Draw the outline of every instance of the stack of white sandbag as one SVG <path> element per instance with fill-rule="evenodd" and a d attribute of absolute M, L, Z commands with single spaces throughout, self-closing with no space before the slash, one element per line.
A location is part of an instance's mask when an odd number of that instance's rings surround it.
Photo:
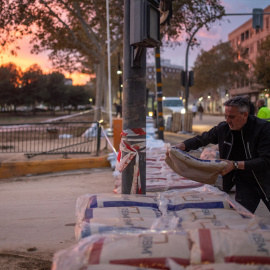
<path fill-rule="evenodd" d="M 174 190 L 148 195 L 100 194 L 87 194 L 77 198 L 76 211 L 77 220 L 75 232 L 78 244 L 56 253 L 53 262 L 53 270 L 110 269 L 159 269 L 184 270 L 211 269 L 268 270 L 270 265 L 270 222 L 255 216 L 233 200 L 225 193 L 209 185 L 203 185 L 202 187 L 187 189 Z"/>
<path fill-rule="evenodd" d="M 159 202 L 158 195 L 134 195 L 112 194 L 87 194 L 78 198 L 76 206 L 76 217 L 75 236 L 77 240 L 94 234 L 117 233 L 137 233 L 143 230 L 148 230 L 152 225 L 156 218 L 161 217 L 161 212 L 158 210 L 159 206 Z"/>
<path fill-rule="evenodd" d="M 184 234 L 158 233 L 124 234 L 116 234 L 94 235 L 81 240 L 78 244 L 57 253 L 54 258 L 53 263 L 52 270 L 69 270 L 86 269 L 91 265 L 107 265 L 106 269 L 110 269 L 109 265 L 115 266 L 122 265 L 161 269 L 185 269 L 269 269 L 270 263 L 270 232 L 264 232 L 236 230 L 227 230 L 196 229 L 188 231 Z M 244 268 L 247 264 L 257 265 L 257 268 Z M 209 264 L 207 268 L 197 267 Z M 225 268 L 224 264 L 228 264 L 228 268 Z M 229 266 L 233 263 L 235 268 Z M 266 268 L 261 266 L 266 264 Z M 222 268 L 217 267 L 222 266 Z"/>
<path fill-rule="evenodd" d="M 65 250 L 58 252 L 54 258 L 52 270 L 67 270 L 84 269 L 90 265 L 102 264 L 135 266 L 140 267 L 160 269 L 166 269 L 166 259 L 171 258 L 178 264 L 186 266 L 190 264 L 190 244 L 187 234 L 179 235 L 164 233 L 143 233 L 141 234 L 128 234 L 130 235 L 120 234 L 94 235 L 90 237 L 83 239 L 77 244 Z M 103 268 L 107 270 L 111 268 Z"/>
<path fill-rule="evenodd" d="M 203 184 L 189 179 L 176 173 L 169 167 L 165 161 L 167 149 L 171 146 L 168 144 L 163 144 L 164 145 L 156 144 L 150 145 L 151 147 L 146 147 L 146 192 L 158 192 L 177 188 L 178 189 L 193 188 L 202 186 Z M 113 174 L 115 181 L 115 186 L 114 193 L 121 193 L 121 177 L 122 177 L 121 173 L 115 170 Z"/>
<path fill-rule="evenodd" d="M 77 240 L 98 233 L 137 233 L 143 230 L 167 231 L 180 232 L 190 228 L 215 228 L 250 229 L 254 230 L 264 228 L 269 228 L 261 220 L 255 219 L 253 215 L 244 208 L 235 202 L 226 194 L 210 186 L 206 185 L 197 189 L 175 190 L 169 191 L 158 194 L 146 195 L 101 194 L 87 194 L 78 198 L 76 208 L 76 217 L 77 215 L 75 234 Z"/>

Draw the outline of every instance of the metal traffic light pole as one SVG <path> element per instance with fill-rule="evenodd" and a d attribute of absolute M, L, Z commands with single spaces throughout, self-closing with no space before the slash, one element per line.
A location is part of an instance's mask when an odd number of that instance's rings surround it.
<path fill-rule="evenodd" d="M 139 128 L 146 128 L 146 49 L 144 48 L 141 52 L 141 67 L 131 67 L 133 51 L 134 47 L 130 45 L 130 0 L 125 0 L 124 5 L 124 52 L 123 87 L 123 106 L 122 104 L 123 111 L 123 131 Z M 122 172 L 122 194 L 130 194 L 133 180 L 135 162 L 134 158 Z M 139 152 L 139 166 L 141 182 L 141 194 L 146 194 L 146 152 Z M 134 137 L 134 139 L 141 139 L 141 141 L 146 141 L 146 134 Z M 121 154 L 124 156 L 129 153 L 125 152 Z M 131 141 L 132 137 L 128 139 Z"/>

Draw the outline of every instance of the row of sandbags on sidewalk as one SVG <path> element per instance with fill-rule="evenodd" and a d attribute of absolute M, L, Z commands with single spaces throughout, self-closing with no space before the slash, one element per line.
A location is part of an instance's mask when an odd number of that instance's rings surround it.
<path fill-rule="evenodd" d="M 209 270 L 234 270 L 270 270 L 270 225 L 269 220 L 255 216 L 231 199 L 227 194 L 212 186 L 189 180 L 173 172 L 165 162 L 165 154 L 168 146 L 159 141 L 156 147 L 148 143 L 146 181 L 147 195 L 129 195 L 119 194 L 121 189 L 117 177 L 121 174 L 116 172 L 116 188 L 112 194 L 86 194 L 79 197 L 76 204 L 76 217 L 75 236 L 78 243 L 64 250 L 57 252 L 54 257 L 52 270 L 62 270 L 125 269 L 130 270 L 134 269 Z"/>
<path fill-rule="evenodd" d="M 157 192 L 174 189 L 193 188 L 199 187 L 203 185 L 202 183 L 196 182 L 189 179 L 176 173 L 169 167 L 165 161 L 166 156 L 166 152 L 170 145 L 165 143 L 161 140 L 157 140 L 149 136 L 146 140 L 146 146 L 147 144 L 146 153 L 146 192 Z M 115 186 L 114 193 L 121 193 L 121 185 L 122 177 L 120 172 L 116 168 L 113 173 L 115 181 Z"/>
<path fill-rule="evenodd" d="M 76 208 L 76 215 L 77 219 L 75 233 L 78 244 L 64 250 L 55 253 L 52 270 L 104 269 L 221 269 L 270 269 L 270 224 L 262 218 L 256 217 L 239 205 L 226 194 L 211 186 L 205 185 L 198 188 L 166 191 L 154 194 L 144 195 L 100 194 L 87 194 L 78 198 Z M 206 268 L 204 264 L 211 264 Z"/>

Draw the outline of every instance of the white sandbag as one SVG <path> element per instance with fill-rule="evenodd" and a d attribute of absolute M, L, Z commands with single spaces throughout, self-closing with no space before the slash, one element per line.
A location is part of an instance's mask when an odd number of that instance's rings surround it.
<path fill-rule="evenodd" d="M 168 260 L 167 258 L 167 265 L 170 270 L 270 270 L 270 264 L 269 266 L 265 265 L 249 265 L 233 263 L 218 263 L 212 264 L 214 263 L 209 263 L 198 265 L 190 265 L 185 268 L 178 264 L 174 261 L 169 258 Z"/>
<path fill-rule="evenodd" d="M 210 185 L 205 184 L 201 187 L 188 189 L 184 189 L 172 190 L 166 191 L 160 194 L 161 199 L 159 200 L 161 201 L 159 209 L 164 213 L 168 210 L 171 211 L 177 211 L 189 208 L 213 209 L 218 208 L 233 209 L 242 215 L 249 218 L 253 218 L 254 215 L 234 200 L 230 198 L 228 194 Z"/>
<path fill-rule="evenodd" d="M 195 209 L 189 208 L 191 209 L 185 209 L 178 211 L 174 211 L 174 215 L 178 217 L 184 222 L 193 222 L 199 220 L 203 220 L 208 219 L 212 220 L 217 219 L 219 220 L 236 219 L 242 220 L 246 218 L 242 216 L 237 212 L 231 209 L 209 209 L 193 208 Z"/>
<path fill-rule="evenodd" d="M 184 270 L 270 270 L 270 266 L 264 265 L 250 265 L 231 263 L 215 263 L 217 264 L 212 264 L 194 265 L 189 266 Z M 169 270 L 178 270 L 172 268 Z"/>
<path fill-rule="evenodd" d="M 201 154 L 200 157 L 200 159 L 209 160 L 215 160 L 219 159 L 219 150 L 218 152 L 217 147 L 216 145 L 213 147 L 208 147 L 204 148 L 204 149 Z"/>
<path fill-rule="evenodd" d="M 116 218 L 120 219 L 139 218 L 148 217 L 155 218 L 160 216 L 161 214 L 159 210 L 155 208 L 145 207 L 138 207 L 134 206 L 132 207 L 116 207 L 94 208 L 90 208 L 86 209 L 85 215 L 83 220 L 89 222 L 92 218 L 96 221 L 101 220 L 105 218 Z"/>
<path fill-rule="evenodd" d="M 180 175 L 192 180 L 202 183 L 210 184 L 214 184 L 219 174 L 226 165 L 227 164 L 225 161 L 217 160 L 205 160 L 196 158 L 181 150 L 176 148 L 171 147 L 169 150 L 169 157 L 166 157 L 166 162 L 172 170 Z"/>
<path fill-rule="evenodd" d="M 110 219 L 105 220 L 101 223 L 95 223 L 81 222 L 80 224 L 76 224 L 75 229 L 75 237 L 78 242 L 81 239 L 92 235 L 99 234 L 136 234 L 144 232 L 147 230 L 150 230 L 151 226 L 154 221 L 155 220 L 150 218 L 138 219 L 134 218 L 126 222 L 123 219 L 122 224 L 119 222 L 115 222 L 113 218 Z M 137 226 L 132 226 L 132 225 L 136 225 Z"/>
<path fill-rule="evenodd" d="M 153 223 L 156 218 L 162 216 L 159 210 L 153 208 L 141 207 L 109 207 L 107 208 L 100 208 L 86 209 L 85 215 L 83 220 L 77 220 L 75 228 L 75 237 L 77 241 L 82 238 L 87 237 L 94 234 L 115 233 L 138 233 L 142 230 L 150 229 Z"/>
<path fill-rule="evenodd" d="M 52 270 L 77 270 L 85 268 L 90 265 L 99 264 L 120 264 L 150 268 L 164 269 L 166 265 L 166 258 L 171 258 L 179 264 L 186 266 L 190 264 L 190 252 L 189 243 L 187 235 L 172 235 L 164 233 L 144 233 L 146 234 L 130 235 L 122 235 L 118 234 L 112 235 L 95 235 L 83 239 L 77 244 L 56 253 L 53 260 Z"/>
<path fill-rule="evenodd" d="M 226 229 L 245 230 L 259 230 L 260 228 L 258 223 L 256 224 L 251 221 L 253 220 L 247 219 L 240 219 L 242 218 L 237 219 L 233 219 L 227 218 L 229 219 L 222 219 L 224 220 L 216 219 L 212 219 L 198 220 L 191 222 L 186 221 L 180 223 L 181 228 L 185 230 L 192 229 Z"/>
<path fill-rule="evenodd" d="M 109 207 L 126 207 L 133 206 L 146 207 L 150 207 L 158 209 L 158 203 L 159 203 L 157 195 L 140 195 L 118 194 L 110 194 L 102 193 L 100 194 L 88 194 L 80 196 L 77 200 L 76 205 L 76 214 L 77 220 L 83 220 L 85 213 L 86 209 L 96 208 Z"/>
<path fill-rule="evenodd" d="M 104 264 L 103 264 L 99 264 L 95 265 L 91 265 L 89 266 L 84 270 L 156 270 L 153 268 L 145 268 L 133 266 L 123 265 Z M 183 270 L 185 269 L 183 268 L 182 268 Z"/>
<path fill-rule="evenodd" d="M 231 209 L 232 207 L 227 199 L 227 198 L 228 197 L 219 195 L 198 193 L 194 192 L 194 193 L 191 192 L 189 193 L 180 194 L 179 196 L 169 200 L 167 207 L 168 212 L 169 211 L 177 211 L 188 208 L 200 208 L 205 209 L 220 208 Z"/>
<path fill-rule="evenodd" d="M 184 209 L 184 210 L 173 212 L 168 212 L 164 215 L 154 220 L 151 229 L 156 230 L 161 230 L 172 231 L 176 233 L 182 232 L 191 229 L 205 229 L 203 228 L 212 229 L 227 229 L 250 230 L 266 230 L 266 228 L 259 222 L 255 219 L 251 219 L 243 217 L 240 214 L 233 210 L 223 209 L 195 209 L 196 211 L 192 212 L 193 209 Z M 224 214 L 220 213 L 225 210 Z M 204 212 L 205 216 L 201 216 Z M 182 211 L 185 214 L 181 214 Z M 214 214 L 216 211 L 217 215 Z M 209 215 L 206 214 L 209 213 Z"/>
<path fill-rule="evenodd" d="M 270 264 L 270 232 L 254 231 L 232 230 L 223 230 L 197 229 L 188 231 L 189 236 L 192 243 L 191 254 L 191 264 L 214 263 L 227 263 L 231 262 L 235 263 L 252 264 Z"/>

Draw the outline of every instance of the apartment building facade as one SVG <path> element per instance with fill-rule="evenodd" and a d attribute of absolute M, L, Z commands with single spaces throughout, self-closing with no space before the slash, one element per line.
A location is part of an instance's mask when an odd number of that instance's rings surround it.
<path fill-rule="evenodd" d="M 171 61 L 168 59 L 161 59 L 161 70 L 163 89 L 163 95 L 174 96 L 181 96 L 183 90 L 180 85 L 181 83 L 181 73 L 184 69 L 184 67 L 182 66 L 171 64 Z M 148 87 L 151 92 L 155 92 L 156 70 L 156 68 L 155 63 L 147 63 L 146 74 L 147 87 Z M 168 81 L 170 82 L 168 85 Z"/>
<path fill-rule="evenodd" d="M 263 29 L 256 30 L 252 28 L 252 18 L 247 21 L 228 35 L 228 40 L 234 50 L 238 52 L 237 60 L 241 60 L 240 48 L 242 48 L 247 56 L 247 60 L 249 65 L 249 73 L 250 79 L 245 81 L 240 81 L 236 83 L 232 87 L 229 92 L 231 96 L 244 95 L 249 95 L 251 100 L 254 104 L 258 98 L 265 98 L 267 102 L 269 97 L 269 89 L 264 89 L 262 90 L 260 86 L 252 82 L 251 74 L 255 71 L 252 63 L 255 62 L 260 44 L 270 33 L 270 14 L 265 14 L 263 17 Z M 270 13 L 270 5 L 264 9 L 264 13 Z M 270 104 L 268 102 L 268 107 Z"/>

